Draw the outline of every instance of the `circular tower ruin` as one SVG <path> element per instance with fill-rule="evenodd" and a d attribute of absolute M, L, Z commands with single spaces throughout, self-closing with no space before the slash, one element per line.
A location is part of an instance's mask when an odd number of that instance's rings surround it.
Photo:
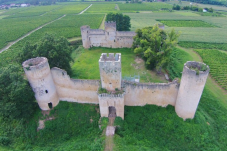
<path fill-rule="evenodd" d="M 188 118 L 189 118 L 193 119 L 198 105 L 207 79 L 209 72 L 209 66 L 203 63 L 191 61 L 189 61 L 184 64 L 180 86 L 175 106 L 175 110 L 178 116 L 183 118 L 184 120 Z"/>
<path fill-rule="evenodd" d="M 49 64 L 47 58 L 43 57 L 38 57 L 36 58 L 32 58 L 24 62 L 23 63 L 22 65 L 28 80 L 35 94 L 35 97 L 38 103 L 40 108 L 43 110 L 48 110 L 52 107 L 55 107 L 59 102 L 59 100 L 56 89 L 50 70 Z"/>

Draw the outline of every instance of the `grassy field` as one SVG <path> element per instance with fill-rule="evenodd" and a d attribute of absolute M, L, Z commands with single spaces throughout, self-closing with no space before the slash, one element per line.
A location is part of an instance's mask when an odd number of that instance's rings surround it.
<path fill-rule="evenodd" d="M 119 49 L 103 48 L 92 48 L 91 50 L 80 48 L 75 52 L 75 54 L 74 55 L 79 53 L 80 54 L 73 58 L 75 58 L 75 62 L 72 66 L 73 73 L 72 77 L 74 78 L 83 79 L 100 79 L 99 66 L 98 61 L 100 57 L 101 53 L 121 53 L 122 57 L 122 77 L 124 78 L 125 76 L 128 77 L 136 75 L 140 75 L 141 81 L 142 82 L 161 82 L 165 81 L 164 77 L 160 77 L 155 74 L 154 72 L 146 70 L 145 65 L 143 60 L 136 57 L 134 53 L 131 49 L 123 48 Z"/>
<path fill-rule="evenodd" d="M 143 107 L 129 107 L 125 106 L 125 117 L 121 124 L 121 127 L 116 130 L 115 139 L 115 150 L 123 150 L 127 151 L 136 150 L 174 150 L 178 151 L 185 150 L 206 150 L 225 150 L 227 132 L 226 128 L 227 120 L 226 116 L 227 110 L 226 99 L 227 95 L 223 95 L 222 91 L 212 84 L 209 77 L 204 90 L 194 119 L 184 121 L 176 115 L 174 107 L 170 106 L 166 108 L 159 107 L 152 105 L 147 105 Z M 193 52 L 184 51 L 180 49 L 175 49 L 171 55 L 171 61 L 169 71 L 174 71 L 169 73 L 172 78 L 176 77 L 180 78 L 183 67 L 183 65 L 186 61 L 193 60 L 200 61 L 199 57 Z M 218 98 L 218 95 L 214 95 L 213 87 L 215 87 L 222 98 Z M 221 102 L 224 101 L 225 105 Z"/>
<path fill-rule="evenodd" d="M 215 81 L 223 88 L 226 90 L 227 90 L 227 65 L 226 67 L 227 59 L 227 54 L 219 51 L 217 50 L 209 50 L 204 49 L 200 50 L 196 50 L 196 52 L 200 55 L 204 62 L 210 66 L 210 74 Z"/>
<path fill-rule="evenodd" d="M 217 27 L 215 26 L 200 20 L 156 20 L 162 23 L 167 26 L 172 27 Z"/>
<path fill-rule="evenodd" d="M 172 7 L 172 5 L 167 4 L 159 2 L 155 2 L 151 3 L 146 3 L 138 4 L 134 3 L 136 4 L 131 3 L 133 4 L 129 3 L 119 4 L 118 5 L 120 9 L 120 11 L 127 12 L 145 11 L 156 11 L 164 8 L 165 9 L 171 9 Z"/>
<path fill-rule="evenodd" d="M 204 27 L 174 27 L 175 31 L 181 32 L 181 36 L 179 37 L 179 41 L 190 41 L 203 42 L 222 43 L 226 43 L 226 39 L 222 37 L 227 37 L 227 18 L 225 17 L 221 17 L 201 16 L 194 16 L 194 13 L 190 13 L 184 12 L 174 12 L 168 13 L 125 13 L 131 17 L 131 26 L 132 26 L 131 30 L 134 30 L 148 26 L 152 26 L 157 23 L 161 23 L 156 20 L 200 20 L 219 27 L 220 28 Z M 168 31 L 172 28 L 167 26 L 167 27 L 164 28 Z M 184 15 L 187 14 L 188 16 Z"/>
<path fill-rule="evenodd" d="M 1 136 L 8 136 L 11 140 L 11 145 L 8 147 L 4 147 L 0 148 L 2 150 L 19 150 L 48 151 L 52 150 L 57 151 L 83 150 L 84 151 L 99 150 L 103 150 L 104 144 L 104 139 L 105 139 L 102 135 L 102 130 L 99 129 L 98 123 L 100 116 L 99 109 L 99 105 L 89 104 L 83 104 L 64 102 L 60 102 L 56 108 L 51 111 L 51 115 L 48 117 L 56 118 L 53 120 L 45 122 L 45 129 L 37 131 L 38 121 L 40 119 L 46 119 L 47 117 L 42 115 L 41 110 L 37 108 L 37 112 L 33 118 L 25 124 L 19 123 L 15 120 L 13 124 L 10 124 L 5 121 L 0 120 L 1 121 L 0 132 Z"/>

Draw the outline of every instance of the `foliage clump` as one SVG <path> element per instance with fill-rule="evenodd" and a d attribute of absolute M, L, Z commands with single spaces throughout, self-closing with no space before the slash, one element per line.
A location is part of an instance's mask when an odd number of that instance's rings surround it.
<path fill-rule="evenodd" d="M 0 68 L 0 97 L 0 114 L 5 120 L 22 119 L 27 119 L 31 117 L 33 115 L 34 111 L 37 107 L 37 103 L 35 103 L 34 93 L 33 92 L 28 82 L 22 76 L 24 72 L 21 67 L 22 66 L 16 65 L 8 65 L 8 66 Z"/>
<path fill-rule="evenodd" d="M 159 28 L 158 25 L 156 25 L 152 27 L 144 27 L 146 28 L 136 30 L 137 35 L 134 38 L 134 40 L 132 48 L 135 53 L 142 56 L 146 61 L 146 63 L 147 67 L 152 69 L 155 68 L 158 70 L 162 68 L 166 68 L 168 64 L 170 59 L 170 55 L 175 45 L 176 45 L 179 34 L 174 31 L 176 30 L 172 29 L 169 33 Z"/>
<path fill-rule="evenodd" d="M 22 51 L 19 55 L 19 62 L 21 63 L 28 59 L 38 57 L 46 57 L 48 60 L 50 67 L 58 67 L 62 69 L 65 69 L 70 75 L 71 73 L 71 69 L 70 62 L 73 62 L 73 59 L 71 57 L 72 50 L 73 50 L 66 38 L 62 37 L 56 37 L 55 35 L 51 34 L 44 34 L 46 35 L 37 42 L 38 43 L 32 44 L 28 42 L 27 41 L 25 45 L 22 49 Z"/>
<path fill-rule="evenodd" d="M 128 15 L 124 15 L 121 13 L 108 13 L 106 17 L 106 21 L 115 21 L 116 23 L 117 32 L 118 31 L 130 31 L 131 25 L 130 21 L 130 17 Z"/>

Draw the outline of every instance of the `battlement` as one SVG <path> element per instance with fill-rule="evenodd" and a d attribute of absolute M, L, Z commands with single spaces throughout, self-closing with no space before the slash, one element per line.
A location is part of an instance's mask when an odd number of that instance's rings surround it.
<path fill-rule="evenodd" d="M 90 26 L 86 25 L 82 26 L 79 28 L 82 30 L 86 29 L 90 29 Z"/>
<path fill-rule="evenodd" d="M 131 37 L 136 36 L 136 33 L 131 31 L 117 31 L 116 34 L 116 36 L 130 36 Z"/>
<path fill-rule="evenodd" d="M 125 94 L 126 93 L 120 94 L 114 94 L 102 93 L 103 94 L 98 94 L 99 97 L 106 97 L 117 98 L 118 97 L 123 98 Z"/>
<path fill-rule="evenodd" d="M 121 62 L 121 53 L 116 53 L 114 57 L 114 53 L 109 53 L 109 57 L 107 57 L 107 53 L 102 53 L 100 58 L 99 61 L 100 62 L 114 62 L 112 61 L 117 62 Z"/>
<path fill-rule="evenodd" d="M 89 34 L 105 34 L 105 31 L 101 29 L 90 29 L 89 32 Z"/>
<path fill-rule="evenodd" d="M 112 21 L 108 21 L 106 22 L 105 23 L 105 27 L 115 27 L 116 29 L 116 22 Z"/>

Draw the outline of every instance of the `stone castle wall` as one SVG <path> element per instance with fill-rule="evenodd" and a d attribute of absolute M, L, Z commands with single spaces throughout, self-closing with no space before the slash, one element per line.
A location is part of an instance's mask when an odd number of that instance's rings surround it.
<path fill-rule="evenodd" d="M 86 103 L 91 103 L 98 104 L 99 102 L 97 94 L 97 91 L 100 84 L 100 80 L 88 80 L 70 79 L 70 78 L 65 71 L 58 68 L 52 68 L 51 71 L 52 76 L 57 90 L 57 94 L 58 94 L 60 100 L 65 101 L 71 102 Z"/>
<path fill-rule="evenodd" d="M 125 47 L 129 48 L 132 46 L 133 42 L 133 38 L 136 34 L 135 32 L 129 31 L 116 31 L 116 22 L 105 22 L 105 30 L 99 29 L 90 29 L 90 27 L 88 26 L 83 26 L 81 27 L 81 31 L 83 46 L 85 48 L 89 48 L 94 46 L 97 47 L 104 47 L 117 48 L 121 48 Z"/>
<path fill-rule="evenodd" d="M 42 110 L 49 110 L 48 103 L 52 103 L 54 108 L 59 102 L 59 100 L 71 102 L 99 104 L 101 116 L 106 118 L 109 114 L 109 107 L 115 107 L 117 116 L 124 118 L 124 105 L 131 106 L 142 106 L 147 104 L 151 104 L 165 107 L 169 105 L 175 106 L 175 110 L 178 116 L 184 119 L 190 118 L 194 118 L 195 113 L 209 73 L 209 66 L 202 63 L 189 61 L 184 66 L 180 87 L 178 81 L 174 81 L 169 83 L 137 83 L 122 81 L 121 76 L 121 54 L 116 54 L 110 53 L 108 57 L 106 53 L 103 53 L 100 58 L 99 63 L 101 81 L 99 80 L 87 80 L 71 79 L 64 70 L 57 68 L 50 69 L 47 58 L 41 57 L 30 59 L 24 62 L 23 65 L 24 71 L 35 94 L 36 99 L 39 105 Z M 108 90 L 105 94 L 98 94 L 98 88 L 104 88 Z M 199 67 L 206 67 L 205 71 L 199 71 Z M 116 94 L 118 90 L 119 88 L 119 92 L 124 94 Z"/>
<path fill-rule="evenodd" d="M 177 81 L 172 81 L 174 82 L 166 83 L 140 83 L 126 82 L 122 83 L 126 93 L 125 96 L 125 105 L 130 106 L 143 106 L 147 104 L 151 104 L 160 106 L 165 107 L 168 105 L 176 106 L 175 105 L 179 88 L 179 85 Z"/>

